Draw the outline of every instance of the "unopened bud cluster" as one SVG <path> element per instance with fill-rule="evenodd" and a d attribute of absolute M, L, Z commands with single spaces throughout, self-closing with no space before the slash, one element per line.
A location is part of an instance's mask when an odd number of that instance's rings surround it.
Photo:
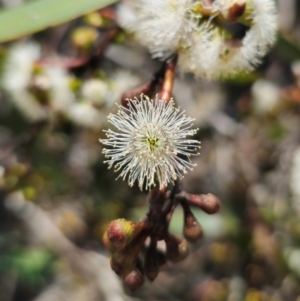
<path fill-rule="evenodd" d="M 260 62 L 262 58 L 273 44 L 275 40 L 277 25 L 276 9 L 274 0 L 123 0 L 118 11 L 118 18 L 120 25 L 133 34 L 139 42 L 150 50 L 153 55 L 164 59 L 172 54 L 178 53 L 178 63 L 181 70 L 185 72 L 191 72 L 198 76 L 213 79 L 228 77 L 253 70 Z M 241 28 L 245 28 L 243 34 L 236 34 Z"/>
<path fill-rule="evenodd" d="M 144 282 L 145 276 L 152 281 L 157 277 L 161 265 L 165 264 L 167 260 L 175 263 L 181 261 L 188 255 L 189 249 L 188 242 L 194 242 L 200 239 L 203 235 L 203 231 L 200 225 L 190 209 L 190 205 L 197 206 L 207 213 L 212 214 L 217 212 L 220 206 L 219 199 L 211 194 L 203 195 L 191 195 L 184 192 L 181 192 L 171 197 L 170 192 L 160 191 L 152 191 L 150 194 L 150 210 L 142 221 L 138 222 L 134 222 L 123 219 L 118 219 L 111 222 L 103 237 L 103 241 L 105 245 L 112 253 L 111 260 L 111 266 L 115 273 L 123 279 L 125 285 L 132 290 L 139 288 Z M 184 214 L 184 224 L 183 233 L 185 238 L 178 237 L 169 233 L 168 228 L 171 217 L 174 210 L 179 202 L 182 206 Z M 166 243 L 166 252 L 164 253 L 157 249 L 157 241 L 162 240 Z M 146 248 L 145 243 L 147 237 L 150 237 L 150 244 Z M 140 254 L 143 253 L 143 261 Z"/>

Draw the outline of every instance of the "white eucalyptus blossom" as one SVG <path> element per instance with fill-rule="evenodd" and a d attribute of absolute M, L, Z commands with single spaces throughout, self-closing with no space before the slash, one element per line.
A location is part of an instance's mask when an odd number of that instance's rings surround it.
<path fill-rule="evenodd" d="M 260 46 L 262 50 L 268 48 L 274 44 L 276 37 L 276 32 L 278 24 L 276 8 L 275 1 L 273 0 L 248 0 L 247 4 L 249 8 L 248 10 L 250 14 L 248 18 L 252 23 L 251 28 L 251 34 L 257 37 L 250 37 L 255 38 L 261 42 Z"/>
<path fill-rule="evenodd" d="M 141 78 L 131 72 L 121 69 L 111 75 L 109 85 L 110 88 L 107 95 L 106 107 L 108 108 L 114 106 L 115 103 L 119 101 L 123 93 L 127 91 L 132 88 L 134 88 L 140 85 L 141 83 Z"/>
<path fill-rule="evenodd" d="M 99 130 L 103 124 L 105 120 L 105 116 L 103 112 L 99 110 L 89 102 L 83 102 L 85 101 L 81 102 L 80 102 L 72 104 L 69 108 L 67 113 L 70 120 L 76 124 L 80 126 L 96 130 Z"/>
<path fill-rule="evenodd" d="M 110 114 L 108 117 L 109 122 L 116 128 L 116 131 L 109 129 L 104 131 L 107 137 L 106 139 L 100 139 L 100 142 L 110 147 L 102 149 L 110 169 L 113 165 L 116 172 L 120 172 L 120 176 L 124 181 L 128 176 L 128 182 L 131 187 L 137 181 L 140 189 L 149 189 L 158 183 L 161 188 L 183 176 L 188 170 L 192 170 L 195 165 L 190 161 L 190 157 L 200 148 L 200 142 L 188 138 L 196 134 L 197 129 L 192 129 L 193 121 L 192 117 L 187 117 L 184 112 L 175 107 L 173 100 L 169 102 L 156 98 L 152 100 L 146 96 L 141 95 L 140 99 L 137 98 L 128 100 L 128 108 L 123 107 L 118 105 L 119 109 L 118 114 Z"/>
<path fill-rule="evenodd" d="M 89 79 L 84 82 L 84 83 L 81 90 L 82 96 L 85 99 L 95 105 L 101 107 L 105 105 L 108 91 L 108 86 L 104 81 L 97 79 Z"/>
<path fill-rule="evenodd" d="M 275 4 L 273 0 L 246 0 L 246 20 L 250 25 L 243 39 L 239 40 L 235 40 L 228 38 L 228 32 L 209 23 L 201 26 L 198 31 L 194 31 L 192 35 L 195 42 L 191 47 L 179 54 L 179 64 L 182 70 L 188 72 L 193 72 L 196 76 L 203 77 L 210 79 L 226 78 L 234 76 L 241 73 L 246 73 L 251 71 L 260 64 L 263 57 L 275 41 L 277 22 Z M 225 14 L 228 9 L 228 4 L 241 4 L 241 0 L 218 0 L 214 2 L 214 9 L 219 11 Z"/>
<path fill-rule="evenodd" d="M 33 65 L 36 60 L 40 58 L 40 54 L 41 50 L 39 44 L 32 42 L 23 43 L 19 42 L 21 43 L 14 44 L 10 49 L 4 68 L 3 76 L 2 81 L 2 86 L 6 89 L 10 91 L 25 89 L 27 88 L 30 82 L 32 75 Z"/>
<path fill-rule="evenodd" d="M 256 67 L 275 41 L 277 25 L 277 14 L 274 0 L 214 0 L 209 8 L 206 1 L 202 0 L 125 0 L 118 9 L 118 16 L 121 26 L 133 34 L 138 41 L 149 49 L 153 56 L 164 59 L 173 53 L 177 53 L 180 70 L 184 72 L 192 72 L 197 76 L 212 79 L 231 77 L 237 74 L 251 71 Z M 250 27 L 246 30 L 244 38 L 236 39 L 227 27 L 225 23 L 240 23 Z M 235 7 L 241 7 L 238 15 L 231 19 L 230 12 Z M 124 16 L 130 11 L 130 21 Z M 220 17 L 218 22 L 213 21 Z"/>
<path fill-rule="evenodd" d="M 260 114 L 265 114 L 273 112 L 280 104 L 281 103 L 280 98 L 281 93 L 280 92 L 280 88 L 276 85 L 270 81 L 265 79 L 258 79 L 252 86 L 251 90 L 253 98 L 252 104 L 254 109 L 255 113 Z"/>
<path fill-rule="evenodd" d="M 48 79 L 50 87 L 49 91 L 51 100 L 51 107 L 56 111 L 67 112 L 70 106 L 75 103 L 76 99 L 75 95 L 70 86 L 70 83 L 72 79 L 70 75 L 65 69 L 57 67 L 47 67 L 44 71 Z"/>
<path fill-rule="evenodd" d="M 129 31 L 134 33 L 138 41 L 143 45 L 149 48 L 154 57 L 165 57 L 175 52 L 179 47 L 189 43 L 189 35 L 195 25 L 196 27 L 196 16 L 193 12 L 194 2 L 193 0 L 155 0 L 142 0 L 125 1 L 118 11 L 118 18 L 122 26 Z M 132 16 L 131 17 L 131 22 L 128 22 L 128 15 Z M 135 18 L 132 17 L 135 14 Z"/>
<path fill-rule="evenodd" d="M 18 110 L 20 110 L 25 118 L 30 122 L 35 122 L 47 119 L 49 115 L 49 110 L 44 106 L 40 104 L 28 89 L 32 79 L 33 73 L 34 62 L 40 58 L 40 47 L 38 44 L 31 42 L 25 43 L 18 43 L 12 46 L 8 54 L 7 60 L 4 66 L 1 85 L 5 91 L 9 96 L 8 98 Z"/>

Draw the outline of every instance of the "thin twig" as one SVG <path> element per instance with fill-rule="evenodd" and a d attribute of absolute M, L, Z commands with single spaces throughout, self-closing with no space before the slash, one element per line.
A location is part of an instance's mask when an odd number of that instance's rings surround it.
<path fill-rule="evenodd" d="M 175 75 L 175 71 L 177 63 L 177 55 L 175 55 L 167 65 L 165 72 L 163 81 L 162 86 L 160 90 L 159 97 L 159 99 L 166 100 L 164 101 L 169 102 L 172 96 L 173 87 L 174 85 Z"/>

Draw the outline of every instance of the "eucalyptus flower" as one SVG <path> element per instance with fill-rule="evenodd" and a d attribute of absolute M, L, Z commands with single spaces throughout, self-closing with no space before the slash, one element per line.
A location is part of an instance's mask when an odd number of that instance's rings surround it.
<path fill-rule="evenodd" d="M 132 34 L 138 42 L 148 48 L 154 57 L 165 59 L 172 54 L 177 53 L 179 69 L 183 72 L 191 72 L 196 76 L 214 80 L 215 79 L 232 77 L 242 73 L 250 72 L 261 63 L 262 59 L 276 40 L 277 18 L 275 0 L 213 0 L 209 1 L 199 0 L 122 0 L 117 12 L 117 17 L 119 24 Z M 245 32 L 239 38 L 235 36 L 235 25 L 237 29 L 244 28 Z"/>
<path fill-rule="evenodd" d="M 189 138 L 197 133 L 197 129 L 192 129 L 194 119 L 186 116 L 184 112 L 175 107 L 173 100 L 168 102 L 161 100 L 156 96 L 155 101 L 144 95 L 138 98 L 128 100 L 128 108 L 118 105 L 119 109 L 117 114 L 110 114 L 107 119 L 117 130 L 104 130 L 107 138 L 99 141 L 110 148 L 103 148 L 103 153 L 107 159 L 105 162 L 111 167 L 114 166 L 116 172 L 120 172 L 119 176 L 124 180 L 128 177 L 128 182 L 131 187 L 137 181 L 140 189 L 149 189 L 158 183 L 160 188 L 166 186 L 167 184 L 183 177 L 187 170 L 192 170 L 195 164 L 190 161 L 191 156 L 199 153 L 195 153 L 200 147 L 200 142 Z"/>

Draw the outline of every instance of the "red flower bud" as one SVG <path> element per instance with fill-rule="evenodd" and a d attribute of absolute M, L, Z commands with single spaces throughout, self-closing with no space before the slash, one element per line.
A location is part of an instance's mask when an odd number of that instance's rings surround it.
<path fill-rule="evenodd" d="M 218 198 L 214 195 L 209 193 L 209 194 L 204 195 L 204 194 L 199 195 L 187 194 L 184 195 L 185 199 L 191 204 L 201 208 L 203 211 L 209 214 L 213 214 L 217 212 L 219 210 L 220 206 L 220 202 Z"/>
<path fill-rule="evenodd" d="M 194 242 L 201 238 L 203 236 L 203 232 L 202 228 L 193 214 L 187 205 L 185 209 L 184 207 L 184 235 L 187 240 L 191 242 Z"/>
<path fill-rule="evenodd" d="M 135 269 L 125 276 L 124 280 L 124 284 L 130 289 L 133 291 L 137 289 L 143 284 L 144 280 L 144 276 L 138 268 L 135 268 Z"/>
<path fill-rule="evenodd" d="M 121 250 L 129 243 L 132 238 L 134 233 L 135 227 L 135 223 L 128 221 L 124 219 L 118 219 L 116 220 L 115 220 L 110 223 L 106 232 L 104 235 L 103 240 L 104 244 L 109 248 L 113 250 Z"/>

